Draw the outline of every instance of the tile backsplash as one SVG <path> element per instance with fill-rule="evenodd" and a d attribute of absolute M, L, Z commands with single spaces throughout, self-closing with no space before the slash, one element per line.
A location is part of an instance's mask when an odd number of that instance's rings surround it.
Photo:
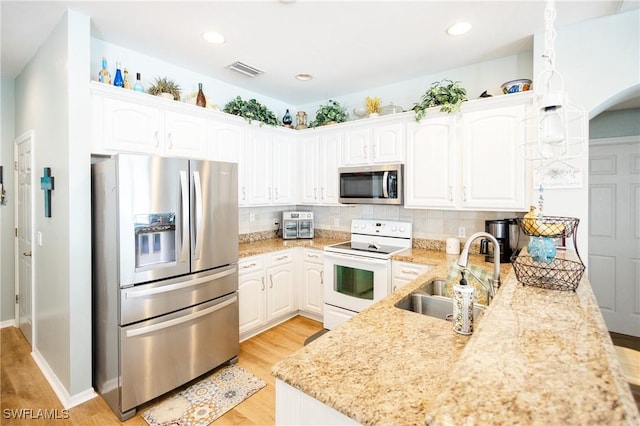
<path fill-rule="evenodd" d="M 277 230 L 281 221 L 282 212 L 292 210 L 313 211 L 315 228 L 321 230 L 350 232 L 351 220 L 355 218 L 393 220 L 411 222 L 413 226 L 413 239 L 444 240 L 448 237 L 457 237 L 459 227 L 464 227 L 467 237 L 474 233 L 485 229 L 485 220 L 509 218 L 523 215 L 525 213 L 507 212 L 464 211 L 434 210 L 408 209 L 401 206 L 375 205 L 335 206 L 328 207 L 316 206 L 290 205 L 290 206 L 256 207 L 240 207 L 239 212 L 239 222 L 240 234 L 266 233 Z"/>

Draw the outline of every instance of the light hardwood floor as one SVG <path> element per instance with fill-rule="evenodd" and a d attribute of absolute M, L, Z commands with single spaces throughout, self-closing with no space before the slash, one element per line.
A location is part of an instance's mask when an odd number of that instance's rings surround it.
<path fill-rule="evenodd" d="M 0 425 L 44 425 L 50 423 L 56 425 L 92 425 L 101 426 L 121 423 L 100 396 L 69 410 L 69 419 L 49 420 L 36 419 L 27 421 L 6 418 L 7 409 L 31 409 L 35 413 L 38 409 L 51 411 L 55 409 L 62 416 L 63 408 L 44 377 L 30 355 L 30 347 L 18 329 L 12 327 L 2 328 L 0 336 L 1 354 L 1 402 Z M 271 366 L 303 346 L 305 339 L 322 329 L 322 323 L 298 316 L 261 334 L 241 343 L 238 364 L 266 382 L 267 386 L 228 412 L 213 423 L 215 425 L 273 425 L 275 421 L 275 382 L 270 373 Z M 141 407 L 135 417 L 123 423 L 128 426 L 148 425 L 140 416 L 145 408 L 158 402 L 154 400 Z"/>

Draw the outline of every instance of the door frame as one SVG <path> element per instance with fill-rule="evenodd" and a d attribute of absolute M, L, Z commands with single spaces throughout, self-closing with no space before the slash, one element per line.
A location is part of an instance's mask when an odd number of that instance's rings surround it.
<path fill-rule="evenodd" d="M 34 187 L 35 154 L 34 150 L 35 142 L 35 132 L 31 129 L 14 139 L 14 194 L 17 196 L 19 188 L 19 171 L 17 166 L 18 162 L 18 145 L 25 143 L 29 143 L 31 147 L 30 163 L 31 167 L 31 210 L 29 215 L 31 222 L 31 228 L 32 253 L 35 253 L 35 243 L 34 236 L 35 204 Z M 19 222 L 20 218 L 18 210 L 18 203 L 14 202 L 14 209 L 14 292 L 16 296 L 20 296 L 19 250 L 19 240 L 16 229 L 19 229 Z M 36 334 L 35 329 L 36 325 L 33 319 L 35 315 L 35 296 L 34 292 L 35 272 L 34 262 L 35 256 L 33 254 L 31 262 L 31 315 L 32 319 L 30 340 L 32 349 L 35 345 L 34 338 Z M 19 328 L 20 315 L 19 308 L 19 303 L 15 303 L 14 311 L 15 325 Z"/>

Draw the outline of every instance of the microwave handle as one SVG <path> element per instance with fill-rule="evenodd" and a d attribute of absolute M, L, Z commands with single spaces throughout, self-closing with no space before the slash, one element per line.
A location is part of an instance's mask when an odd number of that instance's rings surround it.
<path fill-rule="evenodd" d="M 389 181 L 389 172 L 387 171 L 386 170 L 383 174 L 383 198 L 387 199 L 388 197 L 389 199 L 389 189 L 388 185 Z"/>

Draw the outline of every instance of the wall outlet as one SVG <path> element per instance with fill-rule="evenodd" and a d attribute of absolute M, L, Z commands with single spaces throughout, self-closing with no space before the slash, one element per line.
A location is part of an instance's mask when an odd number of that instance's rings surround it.
<path fill-rule="evenodd" d="M 460 226 L 459 228 L 458 226 L 458 237 L 461 238 L 466 238 L 466 231 L 465 227 Z"/>
<path fill-rule="evenodd" d="M 250 212 L 249 215 L 249 221 L 251 222 L 255 222 L 256 218 L 255 217 L 255 212 Z"/>
<path fill-rule="evenodd" d="M 334 227 L 336 227 L 336 228 L 340 226 L 340 219 L 338 218 L 334 218 Z"/>

